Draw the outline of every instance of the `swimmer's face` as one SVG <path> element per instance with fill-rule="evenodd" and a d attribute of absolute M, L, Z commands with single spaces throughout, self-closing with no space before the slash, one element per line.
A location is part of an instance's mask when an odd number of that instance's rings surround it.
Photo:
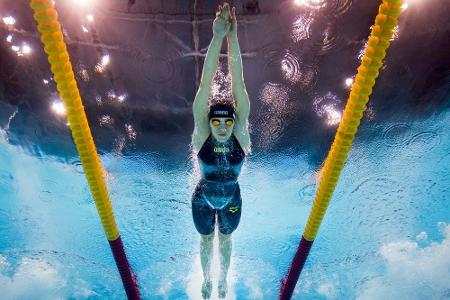
<path fill-rule="evenodd" d="M 221 142 L 225 142 L 230 138 L 233 131 L 234 125 L 234 119 L 230 118 L 216 118 L 216 117 L 210 119 L 210 124 L 211 132 L 213 136 L 217 141 Z"/>

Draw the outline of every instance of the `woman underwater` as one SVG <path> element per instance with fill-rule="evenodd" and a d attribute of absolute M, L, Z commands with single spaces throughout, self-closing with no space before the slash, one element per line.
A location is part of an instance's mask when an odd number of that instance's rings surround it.
<path fill-rule="evenodd" d="M 242 61 L 237 34 L 237 24 L 234 6 L 230 11 L 229 5 L 225 2 L 223 6 L 219 6 L 213 25 L 213 37 L 209 46 L 205 60 L 200 85 L 193 103 L 194 129 L 192 140 L 193 149 L 197 156 L 201 174 L 201 178 L 195 189 L 192 199 L 192 213 L 195 226 L 201 236 L 200 247 L 200 257 L 204 280 L 202 286 L 202 298 L 207 299 L 211 297 L 212 284 L 210 276 L 210 270 L 216 223 L 218 223 L 218 232 L 220 256 L 220 272 L 218 284 L 218 293 L 220 298 L 224 298 L 227 293 L 227 275 L 230 264 L 231 251 L 232 247 L 231 234 L 238 226 L 241 214 L 241 198 L 239 185 L 237 181 L 245 157 L 250 151 L 250 141 L 248 129 L 248 118 L 250 110 L 250 104 L 243 77 Z M 211 103 L 207 103 L 211 92 L 211 84 L 217 68 L 222 44 L 226 36 L 228 44 L 228 63 L 231 76 L 232 101 L 215 100 Z"/>

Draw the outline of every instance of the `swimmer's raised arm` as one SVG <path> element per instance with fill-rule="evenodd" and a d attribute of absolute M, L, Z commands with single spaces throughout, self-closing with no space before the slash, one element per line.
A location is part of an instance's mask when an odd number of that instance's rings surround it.
<path fill-rule="evenodd" d="M 230 12 L 228 4 L 225 3 L 223 7 L 219 5 L 213 25 L 213 37 L 207 51 L 206 57 L 204 62 L 201 80 L 193 105 L 194 125 L 193 144 L 194 148 L 201 146 L 209 135 L 210 131 L 208 115 L 208 100 L 211 90 L 211 84 L 217 68 L 219 60 L 220 52 L 224 38 L 228 32 L 230 27 L 229 16 L 230 18 Z"/>
<path fill-rule="evenodd" d="M 231 73 L 232 83 L 232 92 L 236 107 L 235 111 L 236 117 L 236 121 L 234 131 L 236 137 L 246 153 L 248 153 L 250 149 L 250 140 L 248 132 L 248 119 L 250 111 L 250 103 L 248 93 L 247 93 L 243 75 L 243 68 L 241 55 L 237 33 L 237 21 L 234 6 L 231 11 L 230 22 L 231 24 L 230 29 L 227 35 L 228 47 L 228 57 L 229 69 Z"/>

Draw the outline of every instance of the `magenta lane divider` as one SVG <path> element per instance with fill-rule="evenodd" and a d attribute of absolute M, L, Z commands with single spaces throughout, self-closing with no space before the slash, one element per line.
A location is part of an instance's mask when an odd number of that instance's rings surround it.
<path fill-rule="evenodd" d="M 127 296 L 129 300 L 139 300 L 141 299 L 138 288 L 137 283 L 136 277 L 132 271 L 127 258 L 126 255 L 120 235 L 115 241 L 109 241 L 110 246 L 122 280 Z"/>
<path fill-rule="evenodd" d="M 309 253 L 311 248 L 314 241 L 308 241 L 302 236 L 301 242 L 300 242 L 290 268 L 286 276 L 282 282 L 280 291 L 279 300 L 287 300 L 291 299 L 294 290 Z"/>

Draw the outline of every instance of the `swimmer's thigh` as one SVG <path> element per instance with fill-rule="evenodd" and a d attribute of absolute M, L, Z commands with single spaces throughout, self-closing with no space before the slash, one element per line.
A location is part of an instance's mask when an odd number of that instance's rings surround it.
<path fill-rule="evenodd" d="M 211 234 L 214 230 L 215 222 L 215 210 L 211 208 L 203 197 L 201 192 L 197 188 L 193 195 L 192 200 L 192 214 L 194 223 L 196 228 L 199 233 L 203 235 L 207 235 Z"/>
<path fill-rule="evenodd" d="M 242 203 L 239 186 L 236 189 L 233 199 L 229 204 L 222 209 L 218 211 L 218 219 L 219 231 L 223 234 L 230 234 L 238 227 L 240 220 L 241 215 Z"/>

